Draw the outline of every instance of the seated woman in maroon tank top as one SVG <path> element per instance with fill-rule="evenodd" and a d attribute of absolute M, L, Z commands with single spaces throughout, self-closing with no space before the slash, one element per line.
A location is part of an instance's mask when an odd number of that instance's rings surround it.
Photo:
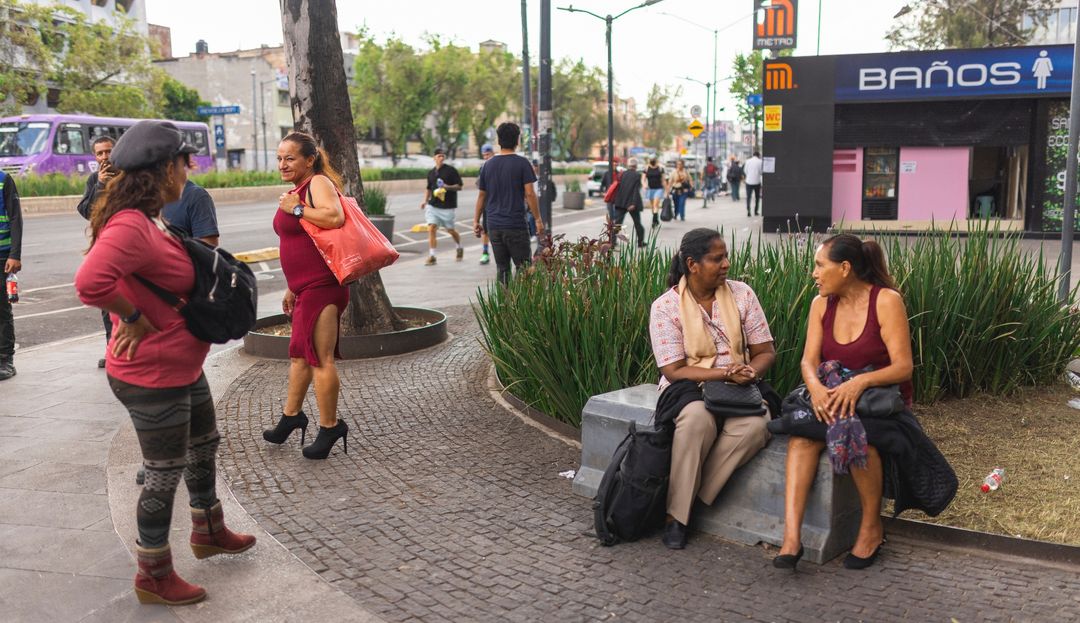
<path fill-rule="evenodd" d="M 881 247 L 874 241 L 863 241 L 849 233 L 828 238 L 815 253 L 813 277 L 820 294 L 812 302 L 801 369 L 817 420 L 830 425 L 838 419 L 853 416 L 858 397 L 868 388 L 899 384 L 905 403 L 910 407 L 911 393 L 912 357 L 909 326 L 904 302 L 889 273 Z M 784 542 L 773 566 L 793 569 L 801 556 L 801 523 L 825 441 L 792 435 L 789 440 L 786 467 Z M 884 541 L 880 510 L 883 487 L 882 459 L 872 444 L 867 450 L 866 468 L 852 466 L 850 471 L 860 497 L 862 518 L 856 542 L 843 564 L 848 568 L 863 569 L 874 562 Z M 824 361 L 836 361 L 849 370 L 874 369 L 854 376 L 829 390 L 818 378 L 819 365 Z"/>
<path fill-rule="evenodd" d="M 342 438 L 347 453 L 347 423 L 336 416 L 340 382 L 335 363 L 341 316 L 348 302 L 348 288 L 340 285 L 302 225 L 302 219 L 324 229 L 339 228 L 345 221 L 338 194 L 342 184 L 340 176 L 332 167 L 324 150 L 319 148 L 312 137 L 300 132 L 292 132 L 279 143 L 277 155 L 278 166 L 283 181 L 294 183 L 294 188 L 281 196 L 272 226 L 280 239 L 280 262 L 288 287 L 282 303 L 283 311 L 293 319 L 289 348 L 290 366 L 286 401 L 277 426 L 263 432 L 264 440 L 277 444 L 284 443 L 294 429 L 300 428 L 302 445 L 309 421 L 301 409 L 309 386 L 314 379 L 319 416 L 318 434 L 313 444 L 303 448 L 302 454 L 308 459 L 325 459 L 338 438 Z"/>

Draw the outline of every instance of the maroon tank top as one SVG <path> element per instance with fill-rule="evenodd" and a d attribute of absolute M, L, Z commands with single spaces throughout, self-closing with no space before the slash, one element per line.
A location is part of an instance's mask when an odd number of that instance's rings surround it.
<path fill-rule="evenodd" d="M 891 362 L 887 348 L 881 336 L 881 330 L 876 310 L 876 306 L 878 295 L 882 288 L 875 285 L 871 290 L 866 321 L 862 333 L 850 343 L 840 344 L 834 338 L 834 324 L 838 299 L 834 296 L 828 298 L 826 310 L 823 317 L 823 335 L 821 353 L 822 361 L 836 360 L 849 370 L 858 370 L 868 367 L 879 369 L 889 366 Z M 912 385 L 909 380 L 900 385 L 900 392 L 906 404 L 911 405 Z"/>
<path fill-rule="evenodd" d="M 300 219 L 277 209 L 274 217 L 273 227 L 280 240 L 280 264 L 288 286 L 291 291 L 298 294 L 307 288 L 322 286 L 339 286 L 338 282 L 310 237 L 300 224 Z M 300 195 L 302 203 L 307 204 L 307 189 L 312 178 L 288 192 Z"/>

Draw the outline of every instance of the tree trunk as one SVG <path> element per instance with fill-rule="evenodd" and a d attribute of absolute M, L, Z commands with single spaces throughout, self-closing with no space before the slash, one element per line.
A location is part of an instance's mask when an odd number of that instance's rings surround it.
<path fill-rule="evenodd" d="M 281 0 L 283 33 L 289 68 L 290 93 L 296 129 L 311 134 L 326 151 L 334 168 L 341 173 L 344 184 L 343 193 L 357 198 L 361 208 L 365 208 L 357 154 L 356 139 L 338 31 L 336 5 L 334 0 Z M 350 285 L 350 302 L 342 317 L 342 334 L 349 335 L 387 332 L 404 328 L 404 323 L 396 314 L 387 296 L 380 277 L 377 271 Z"/>

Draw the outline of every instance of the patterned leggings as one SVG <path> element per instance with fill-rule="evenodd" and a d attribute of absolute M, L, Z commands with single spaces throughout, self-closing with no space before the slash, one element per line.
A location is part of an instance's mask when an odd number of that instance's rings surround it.
<path fill-rule="evenodd" d="M 137 507 L 137 521 L 140 545 L 149 549 L 167 545 L 175 492 L 182 475 L 186 483 L 192 508 L 209 508 L 217 502 L 215 486 L 215 461 L 219 440 L 214 405 L 205 376 L 200 374 L 199 379 L 189 386 L 173 388 L 147 388 L 134 385 L 109 377 L 110 386 L 114 394 L 129 411 L 141 448 L 145 470 L 145 482 Z"/>

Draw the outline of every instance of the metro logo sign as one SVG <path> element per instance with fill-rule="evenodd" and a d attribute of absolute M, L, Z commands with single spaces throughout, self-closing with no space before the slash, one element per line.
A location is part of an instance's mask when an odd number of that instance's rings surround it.
<path fill-rule="evenodd" d="M 770 91 L 790 90 L 798 87 L 794 84 L 792 67 L 786 63 L 769 63 L 764 68 L 765 90 Z"/>
<path fill-rule="evenodd" d="M 796 48 L 797 0 L 755 0 L 755 34 L 753 44 L 753 49 L 770 49 L 774 50 Z"/>

